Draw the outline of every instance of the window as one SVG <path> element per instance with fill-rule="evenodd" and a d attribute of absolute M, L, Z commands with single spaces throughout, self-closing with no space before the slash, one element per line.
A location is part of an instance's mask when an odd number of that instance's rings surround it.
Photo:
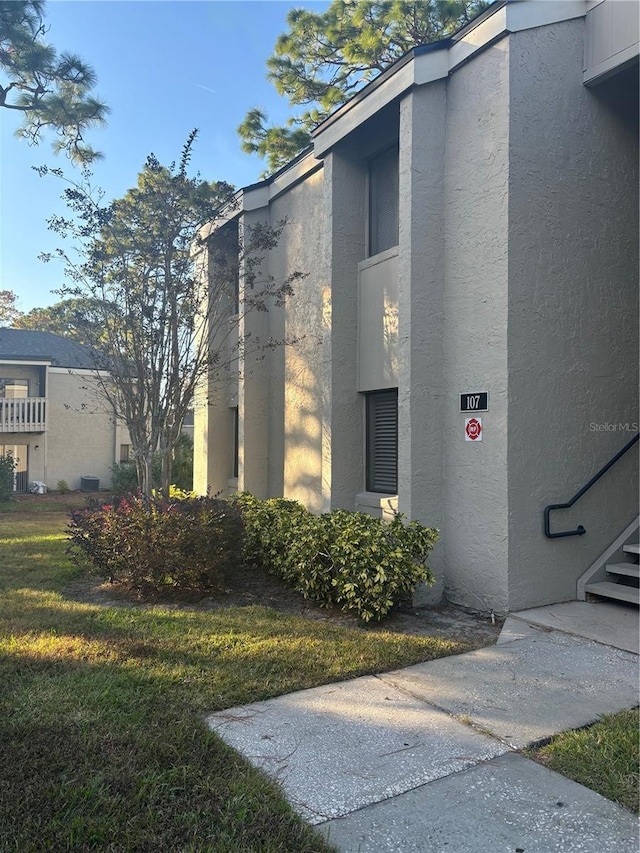
<path fill-rule="evenodd" d="M 28 445 L 0 445 L 0 456 L 4 456 L 10 453 L 16 462 L 16 466 L 13 473 L 13 492 L 26 492 L 28 485 L 28 470 L 27 465 Z"/>
<path fill-rule="evenodd" d="M 215 304 L 225 293 L 228 300 L 230 313 L 239 314 L 240 286 L 240 277 L 239 254 L 240 250 L 239 237 L 239 225 L 237 219 L 223 225 L 212 237 L 209 246 L 212 276 L 210 283 L 211 302 Z"/>
<path fill-rule="evenodd" d="M 132 449 L 130 444 L 120 444 L 120 464 L 128 463 L 133 461 L 131 451 Z"/>
<path fill-rule="evenodd" d="M 238 407 L 232 407 L 233 427 L 233 477 L 238 478 L 239 462 L 239 411 Z"/>
<path fill-rule="evenodd" d="M 369 160 L 369 257 L 398 245 L 399 237 L 399 163 L 398 148 L 394 147 Z"/>
<path fill-rule="evenodd" d="M 12 399 L 27 398 L 29 395 L 29 381 L 26 379 L 20 379 L 0 378 L 0 398 Z"/>
<path fill-rule="evenodd" d="M 397 494 L 398 420 L 397 389 L 373 392 L 366 394 L 366 487 L 368 491 L 389 494 Z"/>

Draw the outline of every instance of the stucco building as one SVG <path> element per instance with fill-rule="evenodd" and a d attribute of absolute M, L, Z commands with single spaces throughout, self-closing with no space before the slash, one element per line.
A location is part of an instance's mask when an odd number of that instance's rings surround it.
<path fill-rule="evenodd" d="M 297 269 L 309 274 L 283 307 L 241 318 L 239 335 L 301 339 L 295 347 L 278 347 L 260 359 L 246 356 L 226 380 L 201 387 L 195 421 L 195 486 L 200 491 L 248 490 L 259 496 L 288 496 L 319 512 L 341 507 L 381 514 L 397 510 L 442 531 L 431 563 L 440 581 L 432 594 L 475 609 L 503 612 L 584 596 L 586 582 L 606 578 L 606 560 L 634 560 L 621 546 L 637 540 L 638 490 L 637 442 L 572 508 L 551 514 L 552 532 L 585 528 L 586 534 L 548 539 L 542 526 L 545 505 L 566 502 L 633 437 L 638 427 L 638 5 L 624 0 L 517 1 L 495 3 L 454 37 L 410 51 L 315 130 L 312 148 L 271 178 L 240 191 L 237 210 L 209 226 L 211 243 L 263 221 L 289 220 L 280 241 L 264 261 L 264 273 L 279 278 Z"/>
<path fill-rule="evenodd" d="M 46 332 L 1 328 L 0 333 L 0 453 L 11 452 L 18 463 L 15 480 L 15 491 L 26 491 L 32 482 L 41 481 L 54 490 L 59 481 L 65 481 L 70 489 L 81 489 L 83 477 L 87 488 L 110 487 L 113 464 L 128 456 L 128 432 L 119 425 L 99 395 L 94 366 L 85 348 L 65 338 Z"/>

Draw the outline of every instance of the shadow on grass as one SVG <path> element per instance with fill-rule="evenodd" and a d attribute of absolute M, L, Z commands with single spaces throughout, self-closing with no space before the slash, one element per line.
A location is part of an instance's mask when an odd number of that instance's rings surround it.
<path fill-rule="evenodd" d="M 286 807 L 279 789 L 206 728 L 185 706 L 171 708 L 161 694 L 150 697 L 147 683 L 130 673 L 108 688 L 97 667 L 59 664 L 45 678 L 41 661 L 23 658 L 16 669 L 5 657 L 0 662 L 5 685 L 8 676 L 20 684 L 11 712 L 0 717 L 0 832 L 3 848 L 24 851 L 60 850 L 169 851 L 194 849 L 200 851 L 327 851 L 331 849 Z"/>

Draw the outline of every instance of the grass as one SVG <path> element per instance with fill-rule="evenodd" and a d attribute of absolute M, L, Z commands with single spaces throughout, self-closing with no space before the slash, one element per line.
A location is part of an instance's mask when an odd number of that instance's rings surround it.
<path fill-rule="evenodd" d="M 202 853 L 325 853 L 333 848 L 293 813 L 277 788 L 204 726 L 206 713 L 304 688 L 384 670 L 466 650 L 463 645 L 433 638 L 348 629 L 256 607 L 208 611 L 164 607 L 104 606 L 73 601 L 64 591 L 80 571 L 66 557 L 64 505 L 40 499 L 0 509 L 0 852 L 84 851 Z"/>
<path fill-rule="evenodd" d="M 527 752 L 528 757 L 620 804 L 635 813 L 639 813 L 639 790 L 638 767 L 640 759 L 639 741 L 640 713 L 638 708 L 604 716 L 593 726 L 563 733 L 553 738 L 547 745 Z"/>

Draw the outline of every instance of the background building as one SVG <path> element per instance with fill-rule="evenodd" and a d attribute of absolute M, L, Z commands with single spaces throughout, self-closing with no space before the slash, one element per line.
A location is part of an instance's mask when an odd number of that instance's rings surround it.
<path fill-rule="evenodd" d="M 47 332 L 2 328 L 0 332 L 0 453 L 11 451 L 18 462 L 15 481 L 15 491 L 26 491 L 32 481 L 41 481 L 54 490 L 63 479 L 70 489 L 81 489 L 82 478 L 98 478 L 100 488 L 110 487 L 113 465 L 122 459 L 129 442 L 127 430 L 119 425 L 100 395 L 91 359 L 86 349 L 70 340 Z M 95 481 L 84 484 L 95 488 Z"/>

